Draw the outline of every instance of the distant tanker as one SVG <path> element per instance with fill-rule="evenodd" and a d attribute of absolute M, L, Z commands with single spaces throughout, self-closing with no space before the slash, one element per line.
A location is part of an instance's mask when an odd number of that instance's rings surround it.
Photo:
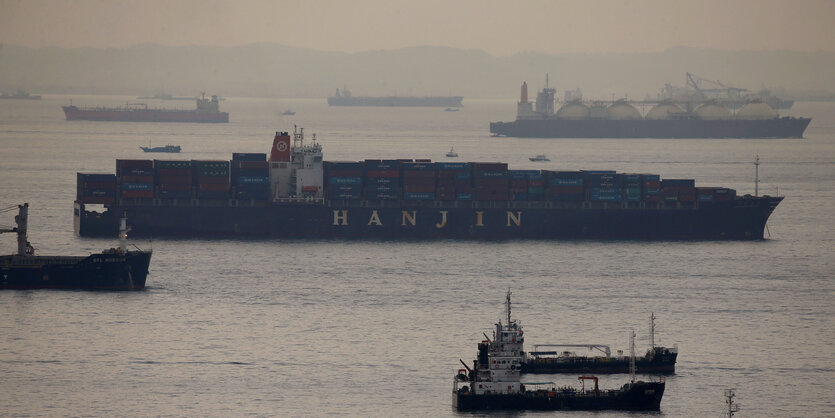
<path fill-rule="evenodd" d="M 556 90 L 548 87 L 546 82 L 546 87 L 538 93 L 535 105 L 527 100 L 527 84 L 523 82 L 520 101 L 517 106 L 517 119 L 512 122 L 490 122 L 490 132 L 496 136 L 562 138 L 801 138 L 811 119 L 807 118 L 781 117 L 766 103 L 755 101 L 745 104 L 734 114 L 724 106 L 712 101 L 705 101 L 693 110 L 684 110 L 677 103 L 670 101 L 650 102 L 655 105 L 645 116 L 625 99 L 611 102 L 598 101 L 587 104 L 580 99 L 567 100 L 555 113 L 554 98 Z"/>

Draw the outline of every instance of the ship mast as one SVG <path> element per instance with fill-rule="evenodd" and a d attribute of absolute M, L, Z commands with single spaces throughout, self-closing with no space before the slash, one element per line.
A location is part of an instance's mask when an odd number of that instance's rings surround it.
<path fill-rule="evenodd" d="M 634 329 L 630 329 L 630 361 L 629 365 L 631 378 L 631 382 L 635 382 L 636 376 L 635 378 L 636 373 L 635 354 L 635 333 Z"/>
<path fill-rule="evenodd" d="M 754 161 L 755 169 L 755 195 L 753 196 L 757 197 L 758 195 L 758 187 L 759 181 L 758 170 L 760 162 L 759 163 L 759 158 L 758 153 L 755 158 L 755 163 Z"/>
<path fill-rule="evenodd" d="M 725 389 L 726 403 L 728 408 L 727 411 L 727 417 L 732 418 L 734 415 L 734 413 L 739 411 L 739 406 L 734 403 L 735 389 Z"/>
<path fill-rule="evenodd" d="M 650 349 L 653 350 L 655 349 L 654 335 L 655 331 L 654 318 L 655 320 L 654 312 L 651 313 L 650 322 Z"/>
<path fill-rule="evenodd" d="M 508 327 L 511 323 L 511 292 L 509 287 L 506 296 L 506 307 L 507 323 Z"/>

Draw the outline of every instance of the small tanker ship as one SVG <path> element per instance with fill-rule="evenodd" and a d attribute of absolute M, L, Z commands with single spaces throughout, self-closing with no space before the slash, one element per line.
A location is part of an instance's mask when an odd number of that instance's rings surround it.
<path fill-rule="evenodd" d="M 276 133 L 269 157 L 262 153 L 234 153 L 231 160 L 116 160 L 116 174 L 79 174 L 74 216 L 76 232 L 81 236 L 113 235 L 118 228 L 118 217 L 125 213 L 135 236 L 249 236 L 315 238 L 450 239 L 612 239 L 739 240 L 762 239 L 766 221 L 783 197 L 737 195 L 735 190 L 722 187 L 697 187 L 693 179 L 663 179 L 658 174 L 620 173 L 610 170 L 561 171 L 553 170 L 510 170 L 505 162 L 433 162 L 421 159 L 405 160 L 324 161 L 322 147 L 315 139 L 307 144 L 301 131 Z"/>
<path fill-rule="evenodd" d="M 0 289 L 63 289 L 86 290 L 143 290 L 145 286 L 152 252 L 139 250 L 127 251 L 126 246 L 127 230 L 123 217 L 119 234 L 120 247 L 87 256 L 36 256 L 27 236 L 28 214 L 28 204 L 18 205 L 19 213 L 15 218 L 17 226 L 12 229 L 0 230 L 0 232 L 17 232 L 18 254 L 0 256 Z"/>
<path fill-rule="evenodd" d="M 594 376 L 579 376 L 580 381 L 594 380 L 594 388 L 559 387 L 549 382 L 526 383 L 519 380 L 523 361 L 523 351 L 524 333 L 519 322 L 511 318 L 511 292 L 507 291 L 506 300 L 506 323 L 496 322 L 492 339 L 488 338 L 478 344 L 477 358 L 473 362 L 472 368 L 462 361 L 465 369 L 460 369 L 453 380 L 452 404 L 458 411 L 497 410 L 611 410 L 634 411 L 659 411 L 665 388 L 663 378 L 659 381 L 637 381 L 633 378 L 619 389 L 601 390 L 598 385 L 598 378 Z"/>
<path fill-rule="evenodd" d="M 801 138 L 811 119 L 799 117 L 781 117 L 766 103 L 756 100 L 747 103 L 733 114 L 721 103 L 707 100 L 692 109 L 693 103 L 687 103 L 684 109 L 672 101 L 644 102 L 655 106 L 644 115 L 625 99 L 611 102 L 598 101 L 586 103 L 577 98 L 568 100 L 555 112 L 555 89 L 547 87 L 547 81 L 546 86 L 537 96 L 535 104 L 528 100 L 527 84 L 523 82 L 520 100 L 517 105 L 517 119 L 511 122 L 490 122 L 490 131 L 494 136 L 556 138 Z"/>
<path fill-rule="evenodd" d="M 598 344 L 535 344 L 533 351 L 523 353 L 522 373 L 629 373 L 630 365 L 633 360 L 631 356 L 624 356 L 620 349 L 617 356 L 612 356 L 610 346 Z M 678 351 L 677 347 L 664 347 L 655 345 L 655 317 L 653 313 L 650 317 L 650 347 L 644 356 L 635 358 L 634 361 L 637 373 L 646 374 L 674 374 Z M 593 350 L 598 350 L 604 355 L 592 356 L 582 356 L 569 351 L 541 351 L 539 347 L 586 348 Z"/>
<path fill-rule="evenodd" d="M 72 105 L 62 107 L 68 121 L 82 120 L 93 121 L 147 122 L 181 122 L 204 123 L 229 123 L 229 113 L 219 111 L 219 100 L 217 96 L 211 96 L 211 100 L 203 96 L 196 99 L 197 108 L 192 110 L 174 109 L 159 109 L 149 108 L 144 103 L 128 104 L 123 107 L 112 108 L 102 107 L 80 107 Z"/>

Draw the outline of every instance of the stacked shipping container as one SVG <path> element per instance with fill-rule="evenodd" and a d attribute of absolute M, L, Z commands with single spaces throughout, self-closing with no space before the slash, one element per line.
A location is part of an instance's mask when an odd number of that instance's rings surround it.
<path fill-rule="evenodd" d="M 196 188 L 196 197 L 203 199 L 228 199 L 230 196 L 230 161 L 214 161 L 192 160 L 193 175 Z"/>
<path fill-rule="evenodd" d="M 116 195 L 116 176 L 112 174 L 77 173 L 77 195 L 76 200 L 85 204 L 114 204 Z"/>
<path fill-rule="evenodd" d="M 475 200 L 482 201 L 505 201 L 509 200 L 509 177 L 506 163 L 472 163 L 474 175 L 475 196 Z"/>
<path fill-rule="evenodd" d="M 266 153 L 234 153 L 231 163 L 231 183 L 234 190 L 234 197 L 238 199 L 249 199 L 266 200 L 270 198 L 269 164 L 266 159 Z"/>
<path fill-rule="evenodd" d="M 163 199 L 189 199 L 193 197 L 193 183 L 192 162 L 187 160 L 155 160 L 154 165 L 156 177 L 157 193 L 157 197 Z"/>
<path fill-rule="evenodd" d="M 435 200 L 435 194 L 436 190 L 435 183 L 435 164 L 430 162 L 402 162 L 400 165 L 401 171 L 403 198 L 405 200 Z"/>
<path fill-rule="evenodd" d="M 363 162 L 325 162 L 324 166 L 325 170 L 325 180 L 329 198 L 337 200 L 360 200 L 362 197 L 362 188 Z"/>
<path fill-rule="evenodd" d="M 396 160 L 365 160 L 364 193 L 365 198 L 369 200 L 400 200 L 400 161 Z"/>
<path fill-rule="evenodd" d="M 153 160 L 116 160 L 116 176 L 121 198 L 154 198 L 154 181 Z"/>
<path fill-rule="evenodd" d="M 447 201 L 461 200 L 466 201 L 473 200 L 474 189 L 472 183 L 471 167 L 469 163 L 438 162 L 436 165 L 436 196 L 438 200 Z"/>

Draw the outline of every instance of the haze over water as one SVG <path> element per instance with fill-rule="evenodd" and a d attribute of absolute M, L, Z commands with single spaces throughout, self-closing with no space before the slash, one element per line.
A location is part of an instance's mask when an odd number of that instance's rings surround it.
<path fill-rule="evenodd" d="M 725 186 L 753 194 L 754 156 L 762 158 L 760 193 L 786 195 L 768 223 L 769 240 L 750 242 L 475 241 L 157 240 L 134 242 L 154 251 L 146 292 L 1 291 L 0 305 L 0 409 L 5 415 L 71 416 L 213 416 L 250 415 L 451 416 L 451 379 L 462 358 L 470 364 L 482 335 L 501 317 L 505 289 L 513 289 L 514 313 L 526 329 L 528 349 L 539 343 L 598 343 L 628 351 L 628 329 L 636 328 L 638 353 L 646 351 L 649 312 L 656 312 L 659 345 L 679 345 L 677 374 L 668 378 L 661 412 L 668 416 L 719 416 L 724 408 L 723 389 L 736 387 L 742 416 L 827 416 L 835 409 L 831 388 L 835 385 L 835 330 L 833 233 L 835 229 L 835 104 L 798 102 L 787 114 L 813 117 L 805 139 L 731 140 L 518 139 L 489 137 L 488 122 L 514 118 L 515 102 L 466 100 L 460 113 L 431 108 L 329 108 L 323 100 L 279 100 L 230 98 L 221 104 L 232 120 L 223 125 L 66 122 L 60 109 L 71 97 L 47 96 L 41 101 L 0 101 L 0 206 L 30 202 L 30 240 L 41 254 L 84 254 L 115 246 L 117 240 L 77 238 L 71 231 L 76 172 L 115 172 L 115 158 L 230 159 L 232 152 L 268 152 L 274 131 L 303 127 L 309 140 L 315 132 L 329 161 L 374 158 L 429 158 L 439 162 L 453 145 L 463 161 L 507 161 L 513 168 L 600 169 L 661 174 L 664 178 L 695 178 L 698 186 Z M 139 145 L 178 144 L 184 148 L 180 155 L 143 154 Z M 118 105 L 129 97 L 73 96 L 74 103 Z M 522 378 L 578 385 L 575 374 Z M 601 376 L 601 388 L 616 388 L 629 379 L 626 375 Z M 1 251 L 14 252 L 14 235 L 0 235 Z M 545 153 L 550 163 L 530 163 L 527 157 Z M 297 116 L 280 116 L 289 105 Z"/>

